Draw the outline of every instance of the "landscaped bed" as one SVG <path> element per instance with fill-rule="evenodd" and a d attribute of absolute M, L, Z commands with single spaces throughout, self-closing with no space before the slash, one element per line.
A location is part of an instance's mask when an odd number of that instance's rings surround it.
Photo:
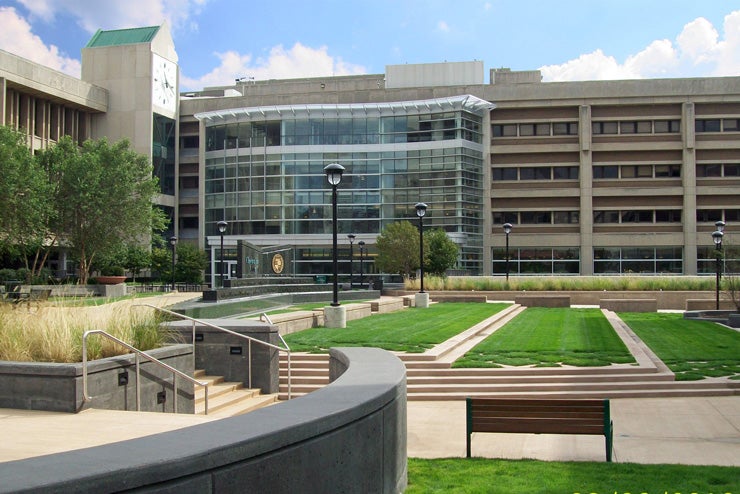
<path fill-rule="evenodd" d="M 527 309 L 455 362 L 452 367 L 500 367 L 504 365 L 519 366 L 527 365 L 544 366 L 570 365 L 575 366 L 606 366 L 616 363 L 634 363 L 634 358 L 599 309 L 547 308 L 533 308 Z"/>
<path fill-rule="evenodd" d="M 676 380 L 696 380 L 708 377 L 729 377 L 733 379 L 740 379 L 740 332 L 728 328 L 713 322 L 684 319 L 681 314 L 667 313 L 619 313 L 620 317 L 658 356 L 676 375 Z"/>
<path fill-rule="evenodd" d="M 401 351 L 413 353 L 421 353 L 467 329 L 504 309 L 509 304 L 482 304 L 443 303 L 432 305 L 426 309 L 411 308 L 391 313 L 373 316 L 347 322 L 347 327 L 342 329 L 314 328 L 290 334 L 285 338 L 292 351 L 300 351 L 324 353 L 332 346 L 366 346 L 377 347 L 392 351 Z"/>

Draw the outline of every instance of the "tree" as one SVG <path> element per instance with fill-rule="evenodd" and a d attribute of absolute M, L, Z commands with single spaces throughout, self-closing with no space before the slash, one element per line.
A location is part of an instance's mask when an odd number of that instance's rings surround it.
<path fill-rule="evenodd" d="M 419 229 L 406 220 L 389 224 L 376 239 L 376 246 L 378 253 L 375 263 L 378 270 L 389 273 L 397 273 L 404 277 L 408 277 L 420 267 L 419 256 Z"/>
<path fill-rule="evenodd" d="M 424 266 L 426 271 L 433 275 L 440 276 L 444 276 L 446 271 L 456 265 L 459 247 L 450 239 L 445 231 L 440 228 L 438 228 L 424 233 L 425 245 L 425 254 L 428 250 L 428 255 L 425 255 L 426 261 Z"/>
<path fill-rule="evenodd" d="M 151 252 L 143 246 L 134 244 L 126 247 L 125 256 L 123 267 L 130 271 L 132 275 L 133 282 L 142 269 L 150 267 L 151 263 Z"/>
<path fill-rule="evenodd" d="M 176 249 L 176 260 L 175 277 L 177 281 L 188 283 L 203 283 L 203 272 L 207 266 L 208 261 L 205 252 L 199 249 L 195 245 L 187 243 L 179 243 Z"/>
<path fill-rule="evenodd" d="M 86 141 L 80 149 L 69 136 L 62 137 L 56 146 L 39 154 L 39 160 L 45 165 L 55 192 L 52 202 L 58 213 L 57 221 L 52 224 L 52 230 L 61 242 L 68 247 L 74 258 L 79 260 L 80 284 L 86 283 L 96 256 L 105 256 L 132 239 L 139 238 L 164 228 L 166 219 L 162 211 L 154 206 L 152 201 L 159 192 L 158 180 L 152 175 L 152 165 L 146 156 L 136 153 L 125 139 L 110 145 L 106 139 Z"/>
<path fill-rule="evenodd" d="M 33 157 L 22 134 L 8 127 L 0 126 L 0 253 L 23 258 L 29 277 L 39 273 L 42 263 L 38 265 L 38 254 L 34 259 L 34 265 L 29 266 L 28 260 L 34 252 L 38 252 L 48 240 L 46 225 L 53 212 L 52 204 L 49 200 L 50 186 L 44 170 Z"/>
<path fill-rule="evenodd" d="M 151 267 L 154 275 L 155 272 L 160 281 L 172 280 L 172 267 L 171 250 L 161 247 L 153 247 L 151 254 Z"/>

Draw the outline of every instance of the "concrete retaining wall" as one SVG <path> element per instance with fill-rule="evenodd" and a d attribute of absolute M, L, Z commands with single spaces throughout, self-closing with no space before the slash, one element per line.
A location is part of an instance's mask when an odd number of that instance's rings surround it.
<path fill-rule="evenodd" d="M 401 310 L 405 307 L 403 298 L 391 297 L 385 297 L 374 301 L 370 302 L 371 307 L 371 311 L 377 313 L 386 313 Z"/>
<path fill-rule="evenodd" d="M 657 301 L 654 299 L 602 299 L 600 302 L 599 307 L 614 312 L 657 312 Z"/>
<path fill-rule="evenodd" d="M 571 303 L 571 297 L 568 295 L 544 295 L 534 294 L 532 295 L 519 295 L 514 298 L 515 303 L 527 307 L 544 307 L 548 308 L 565 307 L 570 307 Z"/>
<path fill-rule="evenodd" d="M 250 371 L 251 373 L 251 388 L 260 388 L 261 392 L 267 394 L 277 393 L 279 388 L 279 351 L 252 341 L 251 346 L 251 371 L 249 363 L 250 343 L 247 339 L 200 324 L 195 325 L 195 368 L 207 370 L 208 374 L 223 376 L 226 381 L 243 383 L 244 387 L 250 387 Z M 278 327 L 264 322 L 245 319 L 216 319 L 201 321 L 277 346 L 282 347 L 278 334 Z M 193 322 L 185 320 L 167 323 L 168 327 L 179 332 L 183 341 L 192 341 Z"/>
<path fill-rule="evenodd" d="M 389 352 L 373 348 L 342 348 L 330 350 L 331 384 L 305 396 L 246 414 L 183 429 L 107 445 L 0 464 L 0 493 L 28 492 L 61 494 L 83 492 L 231 493 L 254 492 L 287 493 L 399 493 L 405 490 L 407 482 L 406 431 L 406 371 L 401 361 Z"/>
<path fill-rule="evenodd" d="M 82 363 L 41 363 L 0 361 L 0 407 L 10 408 L 67 412 L 73 413 L 89 408 L 136 411 L 136 380 L 135 359 L 133 355 L 125 355 L 88 362 L 88 393 L 93 397 L 91 402 L 83 402 Z M 172 373 L 148 361 L 141 359 L 141 411 L 174 411 L 173 378 Z M 149 351 L 152 356 L 189 375 L 193 373 L 193 358 L 191 345 L 175 345 Z M 194 413 L 193 385 L 178 377 L 178 395 L 177 404 L 179 413 Z M 122 384 L 118 377 L 125 373 L 126 383 Z M 164 402 L 159 404 L 158 395 L 163 392 Z"/>

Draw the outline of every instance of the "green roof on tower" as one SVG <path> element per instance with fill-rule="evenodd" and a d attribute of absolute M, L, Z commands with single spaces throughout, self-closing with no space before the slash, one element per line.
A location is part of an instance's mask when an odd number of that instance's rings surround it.
<path fill-rule="evenodd" d="M 145 43 L 151 42 L 159 30 L 161 26 L 147 27 L 124 29 L 104 31 L 99 29 L 90 40 L 85 48 Z"/>

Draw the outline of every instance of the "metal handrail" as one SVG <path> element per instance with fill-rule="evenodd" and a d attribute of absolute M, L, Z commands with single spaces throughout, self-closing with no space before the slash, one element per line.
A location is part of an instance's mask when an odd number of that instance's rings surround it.
<path fill-rule="evenodd" d="M 115 342 L 131 351 L 135 353 L 136 377 L 136 403 L 137 411 L 141 410 L 140 401 L 140 356 L 143 356 L 153 363 L 173 373 L 173 384 L 174 392 L 173 403 L 174 413 L 177 413 L 177 375 L 194 384 L 205 388 L 205 415 L 208 415 L 208 382 L 203 382 L 199 381 L 177 369 L 159 360 L 145 352 L 134 347 L 102 330 L 90 330 L 83 333 L 82 346 L 83 382 L 83 401 L 89 401 L 93 399 L 88 393 L 87 350 L 87 339 L 89 335 L 98 334 L 107 338 Z"/>
<path fill-rule="evenodd" d="M 166 309 L 149 304 L 142 303 L 132 305 L 132 307 L 140 306 L 148 307 L 182 319 L 189 320 L 192 322 L 192 344 L 195 345 L 195 341 L 196 323 L 248 340 L 248 345 L 249 387 L 252 388 L 252 359 L 251 344 L 252 342 L 275 349 L 279 352 L 286 352 L 288 357 L 288 399 L 292 399 L 291 382 L 291 361 L 290 359 L 291 351 L 284 339 L 278 332 L 278 336 L 282 342 L 285 348 L 242 334 L 236 332 L 219 326 Z"/>

